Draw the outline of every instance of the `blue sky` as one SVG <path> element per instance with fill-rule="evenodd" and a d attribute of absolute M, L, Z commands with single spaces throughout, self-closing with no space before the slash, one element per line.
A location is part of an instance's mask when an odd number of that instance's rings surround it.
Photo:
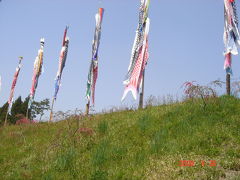
<path fill-rule="evenodd" d="M 96 89 L 96 110 L 108 109 L 114 106 L 131 105 L 135 103 L 129 94 L 123 105 L 120 100 L 124 89 L 122 82 L 127 71 L 133 42 L 138 21 L 139 0 L 48 0 L 3 0 L 0 4 L 0 74 L 2 78 L 2 90 L 0 94 L 0 105 L 7 101 L 14 72 L 17 65 L 19 55 L 24 57 L 22 70 L 20 74 L 15 92 L 15 98 L 19 96 L 26 97 L 30 90 L 34 59 L 40 46 L 39 41 L 41 37 L 45 37 L 44 62 L 44 72 L 40 78 L 35 100 L 52 97 L 54 90 L 54 79 L 57 71 L 58 61 L 64 29 L 66 25 L 70 26 L 69 32 L 70 42 L 67 62 L 64 70 L 62 83 L 55 106 L 55 111 L 61 110 L 65 111 L 77 108 L 85 109 L 85 97 L 86 83 L 91 55 L 91 46 L 95 25 L 95 15 L 99 7 L 105 8 L 102 30 L 102 35 L 99 53 L 99 76 Z M 182 95 L 181 85 L 186 81 L 194 80 L 202 84 L 218 79 L 225 80 L 225 73 L 223 69 L 223 8 L 223 0 L 152 0 L 150 4 L 149 15 L 151 22 L 149 37 L 150 58 L 146 71 L 145 92 L 146 96 Z M 234 79 L 238 79 L 240 74 L 240 62 L 237 55 L 233 60 Z M 240 8 L 238 2 L 238 13 Z"/>

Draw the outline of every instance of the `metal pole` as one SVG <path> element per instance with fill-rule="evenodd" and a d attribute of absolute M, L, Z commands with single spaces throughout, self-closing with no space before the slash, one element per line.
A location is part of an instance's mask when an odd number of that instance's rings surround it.
<path fill-rule="evenodd" d="M 140 94 L 139 105 L 139 109 L 142 109 L 143 108 L 144 94 L 144 88 L 145 74 L 145 69 L 143 72 L 142 86 L 141 90 L 142 88 L 142 90 Z"/>
<path fill-rule="evenodd" d="M 231 95 L 231 75 L 227 73 L 226 76 L 226 89 L 227 95 Z"/>

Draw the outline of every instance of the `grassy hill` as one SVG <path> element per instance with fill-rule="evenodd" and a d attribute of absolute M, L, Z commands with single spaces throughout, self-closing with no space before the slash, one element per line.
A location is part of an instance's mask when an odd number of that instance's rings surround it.
<path fill-rule="evenodd" d="M 149 107 L 143 110 L 137 111 L 128 111 L 99 115 L 81 119 L 80 123 L 73 117 L 65 121 L 50 124 L 46 123 L 41 123 L 32 125 L 14 126 L 10 126 L 0 129 L 0 175 L 1 179 L 44 179 L 48 180 L 63 179 L 94 179 L 98 180 L 105 179 L 204 179 L 240 179 L 240 100 L 233 97 L 223 96 L 219 98 L 208 99 L 206 107 L 203 107 L 200 100 L 190 101 L 168 105 L 163 105 L 156 107 Z M 179 166 L 180 160 L 190 160 L 195 162 L 194 166 L 188 167 L 183 167 Z"/>

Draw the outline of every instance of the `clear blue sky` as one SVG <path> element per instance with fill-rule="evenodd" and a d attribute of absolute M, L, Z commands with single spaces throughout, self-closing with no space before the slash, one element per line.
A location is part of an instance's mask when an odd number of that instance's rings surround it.
<path fill-rule="evenodd" d="M 2 90 L 0 94 L 0 105 L 7 101 L 14 72 L 18 62 L 18 56 L 24 56 L 23 67 L 19 77 L 15 93 L 15 98 L 19 96 L 26 97 L 30 90 L 33 67 L 33 63 L 40 45 L 39 41 L 41 37 L 45 37 L 44 62 L 44 72 L 40 78 L 35 100 L 41 100 L 45 98 L 52 98 L 54 90 L 54 79 L 56 74 L 63 33 L 65 25 L 69 25 L 70 44 L 67 62 L 63 75 L 62 83 L 55 106 L 55 110 L 72 110 L 76 108 L 85 109 L 85 93 L 87 76 L 91 55 L 91 46 L 95 25 L 95 14 L 100 6 L 106 9 L 102 27 L 102 36 L 99 54 L 99 76 L 96 89 L 96 110 L 108 109 L 114 106 L 122 106 L 120 100 L 124 89 L 122 82 L 127 71 L 133 42 L 138 21 L 139 0 L 37 0 L 3 0 L 0 4 L 0 74 L 2 78 Z M 150 51 L 150 57 L 146 72 L 146 96 L 153 95 L 157 96 L 182 94 L 181 85 L 186 81 L 196 80 L 200 83 L 204 84 L 217 79 L 225 80 L 225 73 L 223 69 L 223 8 L 223 0 L 152 0 L 150 5 L 149 14 L 151 21 L 149 45 Z M 240 65 L 239 56 L 233 58 L 233 66 L 234 78 L 238 78 L 240 74 Z M 134 104 L 133 99 L 129 94 L 124 104 Z M 240 7 L 238 2 L 238 13 Z"/>

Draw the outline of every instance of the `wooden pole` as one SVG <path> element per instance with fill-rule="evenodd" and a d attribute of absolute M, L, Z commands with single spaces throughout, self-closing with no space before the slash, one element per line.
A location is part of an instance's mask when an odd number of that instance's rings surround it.
<path fill-rule="evenodd" d="M 142 88 L 142 90 L 140 94 L 139 103 L 139 107 L 137 108 L 142 109 L 143 108 L 144 96 L 144 88 L 145 74 L 145 69 L 143 72 L 142 86 L 141 90 Z"/>
<path fill-rule="evenodd" d="M 26 116 L 26 120 L 27 118 L 28 120 L 29 108 L 27 108 Z"/>
<path fill-rule="evenodd" d="M 90 105 L 90 101 L 88 99 L 88 103 L 86 104 L 86 108 L 85 115 L 88 116 L 89 114 Z"/>
<path fill-rule="evenodd" d="M 8 113 L 8 109 L 5 117 L 4 127 L 5 126 L 7 125 Z"/>
<path fill-rule="evenodd" d="M 28 103 L 27 107 L 26 116 L 27 121 L 29 118 L 29 108 L 30 108 L 32 107 L 28 107 L 30 99 L 30 95 L 29 97 Z M 30 117 L 31 117 L 31 116 L 30 115 Z"/>
<path fill-rule="evenodd" d="M 53 97 L 52 102 L 52 103 L 50 115 L 49 122 L 51 122 L 53 118 L 53 110 L 55 99 Z"/>
<path fill-rule="evenodd" d="M 231 93 L 231 76 L 228 72 L 226 75 L 226 89 L 227 95 L 229 95 L 230 97 Z"/>
<path fill-rule="evenodd" d="M 27 107 L 26 118 L 27 119 L 32 120 L 31 119 L 31 112 L 32 103 L 30 107 Z M 28 105 L 31 98 L 29 96 Z M 30 118 L 30 119 L 29 119 L 29 118 Z"/>

